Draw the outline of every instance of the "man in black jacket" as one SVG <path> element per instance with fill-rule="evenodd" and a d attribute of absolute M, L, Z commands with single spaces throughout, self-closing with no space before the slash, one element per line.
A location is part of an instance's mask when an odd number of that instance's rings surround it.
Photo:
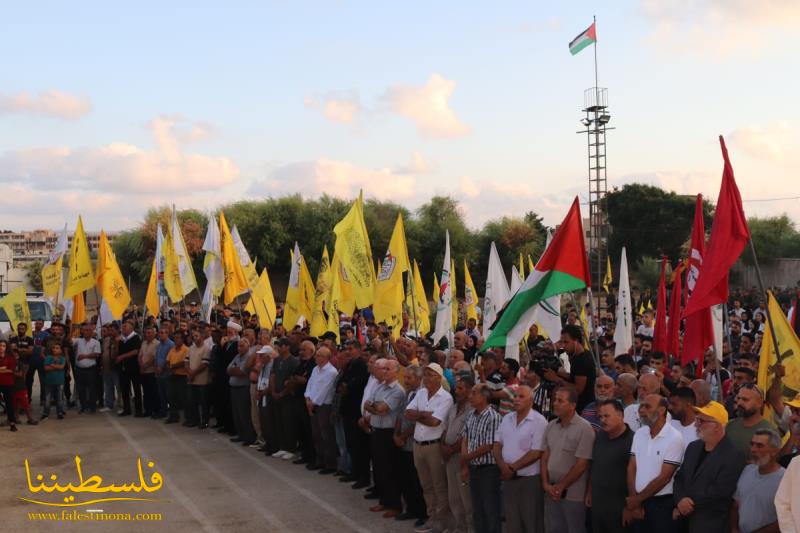
<path fill-rule="evenodd" d="M 694 407 L 699 439 L 691 443 L 686 450 L 682 465 L 675 475 L 674 484 L 674 499 L 676 507 L 673 511 L 673 519 L 685 521 L 688 533 L 707 533 L 711 531 L 730 531 L 730 511 L 739 476 L 745 465 L 745 457 L 733 444 L 725 434 L 725 426 L 728 420 L 728 413 L 721 404 L 712 401 L 703 408 Z"/>

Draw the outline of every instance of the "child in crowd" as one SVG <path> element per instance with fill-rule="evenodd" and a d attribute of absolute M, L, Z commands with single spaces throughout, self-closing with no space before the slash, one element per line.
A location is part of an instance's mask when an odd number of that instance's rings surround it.
<path fill-rule="evenodd" d="M 57 419 L 63 419 L 64 415 L 64 406 L 62 400 L 62 392 L 65 381 L 65 374 L 64 369 L 66 363 L 62 353 L 62 348 L 60 344 L 56 343 L 51 343 L 49 352 L 44 359 L 46 398 L 42 419 L 46 419 L 49 415 L 51 403 L 56 402 Z"/>
<path fill-rule="evenodd" d="M 12 398 L 15 412 L 15 415 L 22 411 L 27 416 L 27 425 L 37 425 L 38 421 L 33 418 L 31 411 L 29 399 L 27 391 L 26 380 L 26 376 L 29 369 L 29 364 L 20 355 L 18 349 L 13 349 L 12 352 L 16 360 L 16 366 L 14 372 L 14 386 Z"/>

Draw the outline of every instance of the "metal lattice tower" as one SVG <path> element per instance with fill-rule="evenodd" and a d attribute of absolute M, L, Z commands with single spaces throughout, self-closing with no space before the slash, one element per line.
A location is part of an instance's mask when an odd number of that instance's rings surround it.
<path fill-rule="evenodd" d="M 608 220 L 603 201 L 607 193 L 606 131 L 614 128 L 606 127 L 611 118 L 608 109 L 607 88 L 592 87 L 584 91 L 584 107 L 582 111 L 586 114 L 580 121 L 586 129 L 577 133 L 587 135 L 587 142 L 589 194 L 590 230 L 589 242 L 590 256 L 593 260 L 590 266 L 597 289 L 596 295 L 599 296 L 600 288 L 604 277 L 607 254 L 608 230 Z"/>

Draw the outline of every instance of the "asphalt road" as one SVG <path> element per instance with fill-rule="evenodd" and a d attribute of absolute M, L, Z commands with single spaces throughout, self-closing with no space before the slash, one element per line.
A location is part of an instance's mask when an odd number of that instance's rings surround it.
<path fill-rule="evenodd" d="M 272 531 L 359 532 L 413 532 L 413 521 L 398 522 L 367 510 L 375 501 L 362 499 L 365 492 L 353 490 L 333 476 L 323 476 L 299 466 L 229 442 L 228 437 L 209 429 L 203 431 L 146 419 L 114 416 L 110 414 L 80 415 L 72 409 L 62 421 L 53 416 L 37 426 L 20 425 L 17 433 L 11 433 L 6 426 L 0 429 L 0 529 L 4 532 L 55 531 L 120 531 L 203 531 L 207 533 Z M 163 476 L 163 488 L 150 494 L 125 493 L 120 495 L 153 498 L 155 502 L 127 501 L 105 502 L 75 507 L 49 507 L 22 501 L 20 497 L 51 502 L 63 502 L 62 494 L 33 494 L 29 491 L 24 460 L 28 459 L 34 486 L 39 472 L 48 484 L 50 474 L 56 474 L 58 483 L 78 483 L 75 455 L 80 455 L 84 479 L 96 474 L 102 476 L 104 485 L 138 482 L 137 460 L 140 456 L 146 481 L 154 470 Z M 128 515 L 135 519 L 137 514 L 160 515 L 138 520 L 107 520 L 115 514 Z M 109 495 L 75 494 L 76 502 Z M 64 513 L 76 513 L 93 519 L 65 519 Z M 152 470 L 146 466 L 149 461 L 155 462 Z M 96 520 L 101 514 L 106 520 Z"/>

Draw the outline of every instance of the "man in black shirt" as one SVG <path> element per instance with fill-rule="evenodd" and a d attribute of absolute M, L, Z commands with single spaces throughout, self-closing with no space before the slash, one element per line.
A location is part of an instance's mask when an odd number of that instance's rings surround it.
<path fill-rule="evenodd" d="M 339 408 L 343 423 L 347 448 L 352 460 L 352 470 L 351 475 L 341 479 L 356 482 L 357 486 L 365 487 L 369 485 L 370 475 L 369 435 L 358 427 L 358 421 L 361 416 L 361 404 L 365 388 L 369 378 L 369 372 L 366 360 L 363 356 L 360 343 L 356 340 L 346 341 L 347 362 L 336 383 L 336 394 L 340 396 Z"/>
<path fill-rule="evenodd" d="M 581 412 L 583 408 L 594 400 L 594 384 L 596 377 L 596 370 L 595 363 L 590 353 L 584 350 L 582 329 L 578 326 L 568 324 L 562 329 L 560 342 L 568 355 L 570 363 L 570 371 L 560 368 L 557 372 L 547 369 L 544 376 L 547 380 L 561 384 L 570 383 L 574 386 L 578 393 L 577 411 Z"/>
<path fill-rule="evenodd" d="M 138 356 L 141 345 L 141 339 L 134 329 L 134 321 L 126 320 L 122 326 L 122 335 L 120 339 L 116 364 L 121 369 L 120 376 L 120 390 L 123 402 L 123 409 L 119 412 L 119 416 L 131 415 L 130 394 L 131 385 L 133 388 L 135 416 L 143 416 L 142 405 L 142 391 L 139 368 Z"/>
<path fill-rule="evenodd" d="M 293 395 L 296 425 L 300 449 L 300 457 L 294 460 L 293 464 L 315 464 L 316 457 L 311 430 L 311 422 L 306 405 L 304 395 L 308 381 L 316 364 L 314 356 L 316 350 L 314 344 L 309 340 L 301 342 L 299 363 L 294 373 L 287 381 L 287 385 L 293 388 Z"/>
<path fill-rule="evenodd" d="M 593 447 L 590 479 L 591 483 L 587 498 L 587 506 L 591 508 L 592 533 L 625 533 L 626 529 L 622 524 L 622 513 L 628 493 L 626 475 L 634 433 L 624 422 L 624 412 L 621 404 L 612 398 L 598 403 L 598 415 L 602 428 L 596 435 Z"/>

